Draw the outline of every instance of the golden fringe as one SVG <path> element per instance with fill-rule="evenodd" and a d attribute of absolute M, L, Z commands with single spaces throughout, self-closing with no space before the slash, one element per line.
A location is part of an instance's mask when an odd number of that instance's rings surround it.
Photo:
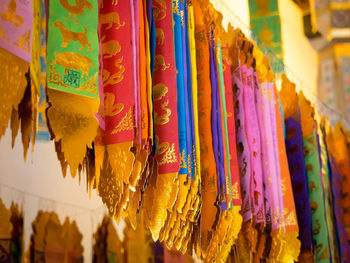
<path fill-rule="evenodd" d="M 123 182 L 116 179 L 110 164 L 108 160 L 108 155 L 107 150 L 104 150 L 104 155 L 102 168 L 100 172 L 100 181 L 98 185 L 97 184 L 98 192 L 99 196 L 102 198 L 102 202 L 107 206 L 110 216 L 114 216 L 117 208 L 117 204 L 121 201 L 123 190 Z"/>
<path fill-rule="evenodd" d="M 18 113 L 21 124 L 21 134 L 24 153 L 24 160 L 26 161 L 27 152 L 29 147 L 30 139 L 33 126 L 33 122 L 32 118 L 33 116 L 32 111 L 33 107 L 32 103 L 31 90 L 29 83 L 26 89 L 22 99 L 19 105 L 18 106 Z M 35 135 L 32 136 L 35 137 Z"/>
<path fill-rule="evenodd" d="M 217 257 L 217 262 L 220 262 L 225 263 L 230 252 L 232 247 L 237 239 L 239 233 L 241 229 L 243 219 L 239 212 L 240 212 L 241 208 L 240 206 L 235 206 L 232 210 L 228 210 L 226 214 L 227 218 L 227 222 L 229 222 L 229 227 L 227 231 L 224 239 L 220 246 Z"/>
<path fill-rule="evenodd" d="M 313 120 L 314 114 L 314 110 L 309 101 L 304 96 L 302 91 L 300 91 L 299 96 L 299 103 L 301 118 L 301 124 L 303 137 L 309 136 L 309 135 L 313 134 L 314 128 L 314 118 Z"/>
<path fill-rule="evenodd" d="M 38 106 L 39 100 L 39 95 L 40 95 L 37 91 L 37 90 L 32 88 L 31 90 L 32 92 L 31 96 L 32 98 L 32 147 L 31 151 L 33 154 L 34 150 L 34 146 L 36 141 L 36 137 L 38 130 L 38 110 L 39 104 Z"/>
<path fill-rule="evenodd" d="M 281 261 L 282 252 L 284 248 L 285 244 L 285 239 L 284 241 L 285 234 L 284 229 L 277 229 L 279 230 L 272 231 L 271 234 L 272 241 L 271 246 L 271 248 L 268 261 L 271 262 L 277 262 Z"/>
<path fill-rule="evenodd" d="M 13 109 L 11 116 L 11 120 L 12 140 L 12 149 L 14 146 L 16 137 L 18 133 L 19 127 L 21 128 L 21 134 L 22 142 L 24 153 L 24 161 L 26 161 L 27 152 L 29 147 L 29 143 L 31 138 L 31 134 L 33 131 L 32 140 L 32 147 L 35 141 L 36 131 L 37 110 L 35 90 L 31 88 L 28 78 L 28 83 L 20 103 L 18 105 L 18 110 Z"/>
<path fill-rule="evenodd" d="M 236 243 L 238 254 L 239 262 L 251 262 L 252 256 L 253 245 L 252 244 L 252 232 L 253 230 L 251 225 L 251 221 L 250 221 L 243 223 L 241 230 L 238 235 L 238 239 L 237 239 Z"/>
<path fill-rule="evenodd" d="M 266 242 L 266 238 L 264 229 L 264 225 L 263 223 L 259 223 L 255 225 L 256 241 L 256 246 L 254 250 L 253 257 L 253 262 L 255 262 L 259 263 L 261 258 L 263 258 L 264 251 Z"/>
<path fill-rule="evenodd" d="M 155 242 L 159 237 L 159 233 L 163 226 L 166 220 L 167 216 L 167 210 L 169 202 L 172 198 L 171 197 L 171 191 L 173 187 L 173 184 L 176 184 L 177 173 L 170 173 L 168 174 L 158 174 L 156 184 L 155 190 L 155 194 L 156 198 L 154 198 L 152 208 L 151 216 L 150 221 L 148 226 L 152 234 L 152 237 Z"/>
<path fill-rule="evenodd" d="M 227 216 L 227 211 L 221 211 L 216 231 L 215 231 L 207 251 L 207 255 L 205 259 L 204 258 L 204 262 L 215 262 L 216 257 L 217 253 L 219 250 L 219 243 L 225 238 L 227 231 L 229 227 L 227 220 L 226 222 Z"/>
<path fill-rule="evenodd" d="M 27 81 L 25 75 L 29 68 L 29 64 L 8 52 L 0 47 L 0 108 L 0 139 L 5 132 L 12 114 L 12 110 L 18 111 L 18 105 L 21 101 L 25 91 L 27 85 Z"/>
<path fill-rule="evenodd" d="M 176 211 L 181 214 L 183 212 L 183 208 L 187 201 L 189 190 L 190 192 L 190 187 L 191 185 L 190 180 L 192 179 L 188 178 L 187 174 L 180 174 L 179 176 L 178 174 L 179 182 L 179 190 L 176 202 L 175 203 L 174 212 Z"/>
<path fill-rule="evenodd" d="M 140 146 L 138 143 L 135 148 L 136 148 L 136 157 L 134 166 L 130 176 L 129 181 L 130 188 L 134 190 L 146 166 L 147 161 L 148 153 L 147 151 L 143 149 L 143 145 L 145 145 L 145 141 L 143 141 Z"/>
<path fill-rule="evenodd" d="M 220 208 L 214 205 L 216 198 L 216 191 L 213 192 L 202 192 L 201 198 L 201 202 L 203 202 L 202 206 L 206 205 L 206 207 L 202 209 L 210 209 L 208 207 L 210 204 L 211 208 L 210 206 L 211 213 L 208 214 L 211 216 L 207 216 L 203 214 L 203 210 L 202 211 L 201 221 L 200 232 L 200 239 L 201 237 L 200 244 L 200 258 L 203 259 L 207 256 L 207 250 L 211 240 L 216 224 L 216 218 L 218 218 L 218 213 L 220 213 Z"/>
<path fill-rule="evenodd" d="M 60 143 L 63 155 L 70 167 L 71 174 L 74 178 L 79 165 L 82 165 L 86 152 L 86 147 L 90 147 L 97 133 L 98 122 L 94 115 L 97 111 L 99 106 L 99 99 L 91 98 L 68 93 L 48 88 L 48 94 L 50 106 L 47 111 L 48 122 L 56 143 Z"/>
<path fill-rule="evenodd" d="M 17 136 L 20 124 L 19 115 L 18 111 L 14 109 L 12 110 L 10 126 L 12 133 L 12 139 L 11 144 L 12 148 L 14 148 L 15 142 L 15 140 Z"/>
<path fill-rule="evenodd" d="M 175 190 L 173 187 L 172 191 L 177 190 L 176 194 L 171 193 L 171 201 L 169 201 L 168 210 L 169 211 L 166 222 L 163 228 L 164 235 L 162 235 L 162 239 L 166 240 L 166 244 L 169 249 L 173 247 L 174 240 L 178 238 L 178 233 L 181 233 L 180 224 L 180 216 L 182 212 L 183 207 L 187 200 L 190 186 L 189 179 L 186 174 L 178 175 L 178 179 L 179 185 Z M 170 205 L 172 201 L 172 206 Z"/>
<path fill-rule="evenodd" d="M 298 233 L 296 232 L 289 232 L 284 235 L 284 238 L 285 244 L 281 257 L 281 262 L 291 262 L 298 261 L 298 259 L 300 251 L 301 243 L 299 239 L 296 237 L 298 237 Z M 305 261 L 300 261 L 303 262 Z"/>
<path fill-rule="evenodd" d="M 32 34 L 32 61 L 30 65 L 31 92 L 32 104 L 32 152 L 34 151 L 35 139 L 37 134 L 38 124 L 38 106 L 40 94 L 40 89 L 41 67 L 40 55 L 41 47 L 41 41 L 42 19 L 41 0 L 33 0 L 33 8 L 34 12 Z"/>
<path fill-rule="evenodd" d="M 155 165 L 154 164 L 154 159 L 151 157 L 149 157 L 149 163 L 150 175 L 148 179 L 148 182 L 143 195 L 142 209 L 144 216 L 145 223 L 148 229 L 151 222 L 152 210 L 153 204 L 154 194 L 157 178 L 157 169 Z"/>
<path fill-rule="evenodd" d="M 284 116 L 286 120 L 287 119 L 293 116 L 294 113 L 298 111 L 298 97 L 296 93 L 295 86 L 295 84 L 289 81 L 289 80 L 283 73 L 282 78 L 282 87 L 279 93 L 280 98 L 282 103 Z"/>
<path fill-rule="evenodd" d="M 191 210 L 193 210 L 193 201 L 195 200 L 198 193 L 198 183 L 197 178 L 193 180 L 190 185 L 189 192 L 188 192 L 185 204 L 182 210 L 182 219 L 185 220 L 188 216 L 188 212 Z"/>
<path fill-rule="evenodd" d="M 161 240 L 165 240 L 168 248 L 170 249 L 174 246 L 179 250 L 183 250 L 186 252 L 187 248 L 183 245 L 185 241 L 191 239 L 192 233 L 188 231 L 193 228 L 193 222 L 195 221 L 199 211 L 201 202 L 198 193 L 198 179 L 192 179 L 192 184 L 189 183 L 191 179 L 186 176 L 188 175 L 180 175 L 179 178 L 180 184 L 180 188 L 179 192 L 178 197 L 175 204 L 174 209 L 170 210 L 167 218 L 166 222 L 162 231 L 163 233 L 160 237 Z"/>
<path fill-rule="evenodd" d="M 192 236 L 193 223 L 189 223 L 189 228 L 187 228 L 187 234 L 185 236 L 184 240 L 182 241 L 182 245 L 180 249 L 180 251 L 183 255 L 184 254 L 187 252 L 188 246 Z"/>
<path fill-rule="evenodd" d="M 142 193 L 143 191 L 150 174 L 150 164 L 146 161 L 145 167 L 143 170 L 141 177 L 136 186 L 136 191 L 130 193 L 130 200 L 127 207 L 127 215 L 131 225 L 135 230 L 140 220 L 141 213 L 138 213 L 140 209 L 142 197 L 141 191 Z"/>
<path fill-rule="evenodd" d="M 95 179 L 97 191 L 100 183 L 100 178 L 101 170 L 103 169 L 103 165 L 105 152 L 105 147 L 101 145 L 97 145 L 96 142 L 94 146 L 95 156 Z M 90 194 L 93 186 L 93 184 L 92 183 L 90 186 Z"/>
<path fill-rule="evenodd" d="M 112 168 L 114 174 L 117 180 L 119 180 L 125 184 L 129 184 L 129 180 L 131 173 L 133 169 L 133 165 L 135 160 L 135 156 L 134 155 L 130 150 L 133 144 L 132 140 L 127 142 L 120 143 L 108 145 L 106 147 L 108 154 L 108 160 Z"/>
<path fill-rule="evenodd" d="M 137 223 L 137 211 L 138 211 L 141 199 L 141 190 L 139 185 L 136 186 L 136 191 L 130 194 L 130 199 L 128 203 L 127 210 L 127 216 L 130 222 L 132 228 L 135 230 L 138 224 Z"/>

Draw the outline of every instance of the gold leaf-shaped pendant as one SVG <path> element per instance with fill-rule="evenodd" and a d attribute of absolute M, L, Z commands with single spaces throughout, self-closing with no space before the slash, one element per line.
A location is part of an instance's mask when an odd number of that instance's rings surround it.
<path fill-rule="evenodd" d="M 286 244 L 284 247 L 281 258 L 282 258 L 281 262 L 296 262 L 298 259 L 300 251 L 301 243 L 299 239 L 298 238 L 298 232 L 287 232 L 284 237 L 285 243 Z M 303 262 L 305 261 L 301 261 L 299 262 Z"/>
<path fill-rule="evenodd" d="M 236 242 L 237 250 L 237 255 L 239 259 L 239 262 L 251 262 L 252 256 L 252 242 L 253 244 L 252 237 L 253 239 L 252 234 L 253 229 L 252 228 L 251 221 L 246 221 L 248 222 L 243 223 L 241 230 L 238 235 L 238 238 Z"/>
<path fill-rule="evenodd" d="M 12 114 L 12 111 L 18 109 L 18 105 L 21 101 L 27 85 L 27 80 L 25 76 L 29 68 L 29 64 L 16 56 L 0 48 L 0 139 L 5 132 Z"/>
<path fill-rule="evenodd" d="M 50 106 L 47 110 L 47 115 L 50 129 L 56 142 L 60 144 L 63 155 L 70 167 L 71 176 L 75 177 L 79 165 L 83 164 L 83 161 L 86 154 L 86 147 L 90 147 L 97 134 L 98 122 L 95 116 L 99 106 L 99 99 L 76 95 L 48 88 L 48 94 Z"/>
<path fill-rule="evenodd" d="M 158 240 L 160 230 L 161 230 L 166 220 L 167 216 L 167 212 L 168 204 L 171 199 L 171 191 L 175 182 L 177 177 L 177 173 L 171 173 L 167 174 L 158 174 L 156 184 L 156 186 L 154 190 L 154 194 L 155 198 L 154 197 L 151 215 L 151 220 L 149 226 L 154 241 Z"/>
<path fill-rule="evenodd" d="M 303 136 L 304 137 L 308 136 L 312 134 L 314 130 L 314 110 L 312 106 L 311 105 L 310 101 L 307 100 L 303 94 L 300 90 L 299 97 L 299 104 L 301 116 L 301 124 Z"/>
<path fill-rule="evenodd" d="M 135 159 L 134 155 L 131 151 L 131 147 L 133 146 L 133 142 L 131 141 L 127 141 L 129 142 L 125 142 L 116 144 L 107 145 L 106 147 L 108 154 L 108 160 L 110 164 L 114 174 L 116 177 L 116 179 L 129 185 L 129 181 L 131 173 L 132 172 Z"/>
<path fill-rule="evenodd" d="M 289 80 L 283 73 L 282 78 L 282 87 L 280 93 L 279 91 L 279 96 L 281 100 L 283 107 L 283 112 L 285 119 L 287 119 L 291 117 L 298 109 L 298 97 L 296 93 L 295 86 L 295 84 L 289 81 Z"/>
<path fill-rule="evenodd" d="M 121 180 L 117 180 L 116 176 L 114 174 L 110 164 L 108 160 L 108 155 L 107 150 L 105 150 L 102 168 L 100 171 L 100 177 L 99 182 L 97 187 L 98 189 L 98 193 L 101 197 L 103 203 L 107 206 L 110 216 L 114 216 L 116 211 L 116 207 L 118 203 L 121 199 L 123 190 L 123 183 Z"/>

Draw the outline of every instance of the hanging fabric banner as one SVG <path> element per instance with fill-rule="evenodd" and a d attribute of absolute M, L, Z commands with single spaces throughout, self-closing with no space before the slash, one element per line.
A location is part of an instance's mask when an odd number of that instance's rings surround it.
<path fill-rule="evenodd" d="M 46 96 L 46 91 L 45 93 L 46 85 L 46 48 L 47 26 L 47 20 L 45 2 L 46 1 L 42 0 L 41 3 L 41 22 L 40 45 L 40 77 L 39 81 L 40 85 L 40 95 L 38 103 L 38 128 L 37 139 L 40 141 L 50 141 L 50 135 L 47 126 L 46 114 L 45 111 L 47 107 Z"/>
<path fill-rule="evenodd" d="M 321 169 L 317 143 L 317 135 L 314 127 L 315 123 L 313 117 L 313 109 L 309 101 L 307 101 L 301 91 L 299 95 L 299 103 L 301 114 L 301 123 L 303 134 L 303 141 L 304 157 L 309 189 L 309 200 L 312 213 L 312 228 L 313 238 L 316 248 L 316 258 L 317 262 L 331 262 L 331 258 L 328 234 L 323 195 L 323 191 L 321 183 Z"/>
<path fill-rule="evenodd" d="M 278 1 L 276 0 L 269 1 L 259 0 L 249 0 L 249 5 L 250 21 L 251 29 L 254 34 L 253 39 L 257 42 L 258 46 L 265 54 L 271 61 L 272 67 L 274 72 L 278 73 L 284 71 L 283 60 L 282 40 L 281 31 L 281 24 L 278 7 Z"/>
<path fill-rule="evenodd" d="M 203 10 L 198 0 L 196 0 L 191 3 L 193 3 L 195 15 L 195 22 L 196 56 L 198 95 L 198 118 L 200 146 L 200 151 L 196 154 L 200 154 L 201 164 L 201 185 L 202 207 L 201 211 L 202 215 L 201 220 L 201 233 L 202 255 L 205 256 L 214 228 L 215 217 L 213 215 L 217 215 L 217 209 L 215 205 L 217 194 L 217 182 L 216 167 L 212 143 L 211 120 L 211 93 L 209 61 L 209 47 L 207 29 L 204 21 Z"/>
<path fill-rule="evenodd" d="M 87 152 L 87 146 L 91 146 L 97 132 L 98 122 L 95 116 L 98 110 L 99 102 L 98 79 L 99 65 L 98 60 L 99 50 L 97 29 L 98 27 L 98 6 L 97 1 L 90 1 L 84 0 L 78 4 L 72 5 L 66 0 L 51 0 L 49 3 L 49 8 L 47 55 L 47 77 L 48 95 L 50 106 L 47 111 L 49 122 L 56 144 L 56 151 L 61 162 L 64 175 L 68 163 L 70 167 L 71 175 L 75 176 L 78 167 L 82 164 Z"/>
<path fill-rule="evenodd" d="M 283 74 L 282 79 L 282 89 L 280 92 L 280 96 L 282 101 L 285 120 L 286 132 L 286 137 L 285 141 L 287 152 L 288 161 L 292 184 L 298 222 L 299 230 L 299 239 L 301 242 L 301 249 L 299 257 L 299 262 L 310 262 L 313 256 L 312 253 L 313 249 L 312 240 L 311 215 L 311 209 L 310 204 L 308 201 L 308 192 L 306 172 L 303 154 L 303 150 L 302 131 L 300 121 L 300 114 L 298 106 L 298 98 L 295 90 L 295 86 Z"/>
<path fill-rule="evenodd" d="M 157 190 L 155 192 L 157 196 L 163 196 L 163 198 L 156 198 L 153 203 L 152 214 L 152 220 L 150 227 L 154 240 L 158 238 L 159 233 L 166 219 L 167 209 L 173 206 L 169 201 L 177 199 L 173 195 L 177 195 L 177 192 L 171 194 L 171 189 L 177 177 L 180 162 L 179 155 L 178 121 L 177 106 L 176 66 L 175 63 L 172 27 L 172 5 L 169 1 L 163 5 L 154 0 L 153 6 L 153 10 L 156 10 L 155 23 L 157 40 L 155 52 L 155 65 L 153 71 L 153 92 L 154 114 L 154 122 L 156 142 L 157 149 L 155 158 L 158 165 L 158 176 L 156 186 Z M 187 197 L 179 196 L 178 199 Z"/>
<path fill-rule="evenodd" d="M 0 13 L 0 46 L 10 52 L 22 59 L 28 62 L 31 62 L 32 52 L 31 48 L 32 44 L 32 34 L 33 12 L 33 4 L 32 0 L 27 1 L 9 0 L 5 0 L 1 2 L 2 6 Z"/>
<path fill-rule="evenodd" d="M 8 125 L 10 119 L 12 119 L 11 126 L 14 138 L 16 137 L 19 126 L 18 106 L 23 98 L 27 85 L 27 80 L 25 75 L 28 70 L 32 55 L 32 37 L 33 15 L 33 4 L 32 0 L 26 1 L 6 0 L 1 2 L 0 19 L 0 99 L 2 106 L 0 117 L 0 137 L 4 134 Z M 24 148 L 27 149 L 28 141 Z M 8 87 L 11 87 L 10 91 Z"/>
<path fill-rule="evenodd" d="M 47 80 L 49 88 L 84 96 L 95 98 L 99 98 L 98 89 L 98 56 L 97 15 L 97 2 L 93 1 L 89 2 L 85 0 L 82 6 L 73 6 L 66 0 L 54 0 L 50 2 L 50 13 L 48 27 L 49 35 L 48 35 L 47 58 L 48 65 L 47 74 Z"/>

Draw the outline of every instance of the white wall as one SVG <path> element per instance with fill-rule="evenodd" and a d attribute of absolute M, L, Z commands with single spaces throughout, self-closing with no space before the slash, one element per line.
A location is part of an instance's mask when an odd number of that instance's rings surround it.
<path fill-rule="evenodd" d="M 25 231 L 25 248 L 28 249 L 30 235 L 32 231 L 31 224 L 35 218 L 38 210 L 56 211 L 60 218 L 62 224 L 66 216 L 77 221 L 78 226 L 83 235 L 83 242 L 85 262 L 91 262 L 91 256 L 92 234 L 96 229 L 97 225 L 102 219 L 105 209 L 99 197 L 93 192 L 90 200 L 83 177 L 79 186 L 78 177 L 73 179 L 69 176 L 64 179 L 62 175 L 60 166 L 56 156 L 53 142 L 36 142 L 34 154 L 28 153 L 28 160 L 24 164 L 23 155 L 23 147 L 19 136 L 18 135 L 14 149 L 11 149 L 11 137 L 8 129 L 6 135 L 0 141 L 0 196 L 3 200 L 9 209 L 12 200 L 23 206 Z"/>
<path fill-rule="evenodd" d="M 304 90 L 307 88 L 316 94 L 317 90 L 318 59 L 318 54 L 312 47 L 304 34 L 303 27 L 302 12 L 292 0 L 279 0 L 279 7 L 281 20 L 282 36 L 284 56 L 284 64 L 295 74 L 287 74 L 290 79 L 296 83 L 300 88 Z M 305 91 L 306 95 L 307 91 Z"/>

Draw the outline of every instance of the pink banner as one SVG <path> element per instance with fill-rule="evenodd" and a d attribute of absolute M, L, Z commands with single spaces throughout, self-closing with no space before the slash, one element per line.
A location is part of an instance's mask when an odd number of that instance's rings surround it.
<path fill-rule="evenodd" d="M 0 46 L 10 52 L 22 59 L 28 62 L 31 62 L 31 49 L 32 37 L 33 15 L 33 5 L 32 0 L 1 0 L 0 5 Z"/>

